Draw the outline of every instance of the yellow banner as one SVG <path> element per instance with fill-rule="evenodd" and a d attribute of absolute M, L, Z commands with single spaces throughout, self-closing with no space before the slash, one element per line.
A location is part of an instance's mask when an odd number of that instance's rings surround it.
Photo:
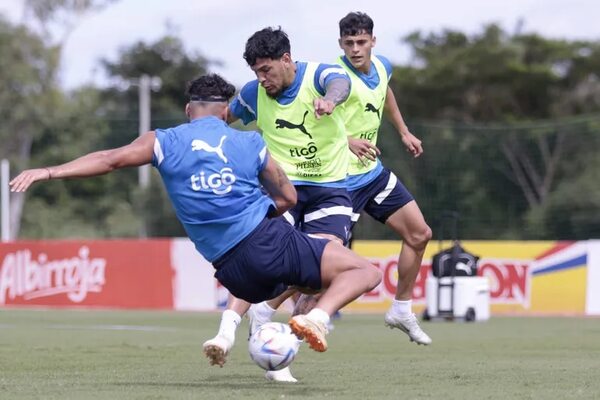
<path fill-rule="evenodd" d="M 564 313 L 581 314 L 585 313 L 587 277 L 587 255 L 585 242 L 527 241 L 465 241 L 460 243 L 467 251 L 480 257 L 478 265 L 478 275 L 488 277 L 490 285 L 490 299 L 492 312 L 501 313 Z M 388 308 L 395 295 L 398 278 L 397 269 L 401 243 L 396 241 L 354 241 L 353 250 L 371 261 L 383 274 L 383 281 L 378 287 L 346 307 L 351 310 L 384 312 Z M 441 250 L 451 247 L 452 243 L 445 242 L 441 244 L 431 242 L 426 251 L 413 291 L 413 301 L 416 311 L 424 309 L 426 302 L 426 280 L 431 270 L 432 257 Z"/>

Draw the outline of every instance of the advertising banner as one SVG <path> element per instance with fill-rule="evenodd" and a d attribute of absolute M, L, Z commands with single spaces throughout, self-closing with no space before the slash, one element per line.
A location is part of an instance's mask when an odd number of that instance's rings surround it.
<path fill-rule="evenodd" d="M 22 305 L 78 307 L 133 308 L 161 308 L 168 309 L 173 307 L 173 292 L 172 283 L 175 272 L 170 266 L 170 248 L 171 240 L 108 240 L 104 241 L 24 241 L 0 245 L 0 305 Z"/>
<path fill-rule="evenodd" d="M 586 310 L 586 296 L 588 292 L 588 242 L 512 241 L 465 241 L 461 243 L 467 251 L 480 256 L 478 275 L 486 277 L 490 280 L 490 298 L 493 312 L 567 313 L 581 314 L 592 311 L 588 306 Z M 385 311 L 395 296 L 397 281 L 397 265 L 401 242 L 389 241 L 356 241 L 353 245 L 354 250 L 371 261 L 383 274 L 383 283 L 346 308 L 361 311 L 369 310 L 378 311 Z M 426 250 L 413 292 L 413 300 L 417 310 L 425 304 L 425 282 L 431 270 L 431 261 L 434 254 L 451 246 L 451 242 L 446 242 L 441 245 L 430 244 Z"/>
<path fill-rule="evenodd" d="M 214 268 L 195 249 L 193 244 L 187 237 L 177 239 L 64 241 L 26 241 L 0 244 L 0 306 L 23 305 L 36 306 L 195 310 L 206 311 L 226 307 L 228 292 L 213 278 Z M 489 279 L 491 313 L 572 314 L 600 315 L 600 240 L 575 242 L 525 241 L 463 241 L 462 246 L 469 252 L 479 256 L 478 275 Z M 391 241 L 356 241 L 353 245 L 354 251 L 368 259 L 382 272 L 383 280 L 379 286 L 347 306 L 346 310 L 384 312 L 388 308 L 395 295 L 398 279 L 397 268 L 401 242 Z M 431 243 L 426 251 L 412 292 L 415 312 L 425 309 L 427 280 L 431 273 L 432 257 L 442 249 L 450 248 L 451 242 L 441 244 Z"/>

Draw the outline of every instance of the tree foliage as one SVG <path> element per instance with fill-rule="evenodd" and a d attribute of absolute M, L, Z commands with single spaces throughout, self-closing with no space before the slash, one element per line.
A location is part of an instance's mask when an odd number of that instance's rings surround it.
<path fill-rule="evenodd" d="M 409 183 L 430 223 L 434 225 L 444 209 L 456 209 L 462 214 L 462 234 L 472 238 L 549 238 L 574 239 L 600 236 L 597 178 L 600 147 L 600 85 L 597 80 L 600 69 L 600 43 L 547 39 L 535 34 L 510 35 L 495 25 L 488 25 L 481 33 L 470 36 L 451 30 L 424 35 L 418 31 L 404 38 L 415 56 L 410 66 L 396 66 L 391 84 L 403 113 L 412 131 L 424 141 L 425 154 L 418 160 L 406 160 L 401 154 L 401 146 L 390 126 L 384 124 L 380 137 L 384 162 Z M 366 236 L 391 237 L 374 224 L 364 223 L 359 234 Z"/>

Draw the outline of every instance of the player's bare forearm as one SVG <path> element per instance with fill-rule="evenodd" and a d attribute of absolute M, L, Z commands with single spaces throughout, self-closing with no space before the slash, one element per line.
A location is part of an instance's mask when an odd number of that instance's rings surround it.
<path fill-rule="evenodd" d="M 388 86 L 384 111 L 385 111 L 400 136 L 403 143 L 408 151 L 415 157 L 419 157 L 423 152 L 423 148 L 421 140 L 419 139 L 411 133 L 404 120 L 398 106 L 394 95 L 391 89 Z"/>
<path fill-rule="evenodd" d="M 115 149 L 99 151 L 87 154 L 76 159 L 60 165 L 26 170 L 22 172 L 10 182 L 12 192 L 23 192 L 35 182 L 44 180 L 95 176 L 105 174 L 119 168 L 134 166 L 138 166 L 149 163 L 152 159 L 154 138 L 155 138 L 154 132 L 149 132 L 134 140 L 131 144 Z"/>
<path fill-rule="evenodd" d="M 297 200 L 297 194 L 295 188 L 283 170 L 269 154 L 269 158 L 265 167 L 259 177 L 262 184 L 265 189 L 274 202 L 276 209 L 272 216 L 277 216 L 281 215 L 295 205 Z"/>
<path fill-rule="evenodd" d="M 349 80 L 341 78 L 332 79 L 325 89 L 325 94 L 324 99 L 333 102 L 336 106 L 344 102 L 348 98 L 351 88 Z"/>
<path fill-rule="evenodd" d="M 403 118 L 399 108 L 394 94 L 392 90 L 388 86 L 387 92 L 384 110 L 388 118 L 392 123 L 395 128 L 400 135 L 401 135 L 409 130 Z"/>

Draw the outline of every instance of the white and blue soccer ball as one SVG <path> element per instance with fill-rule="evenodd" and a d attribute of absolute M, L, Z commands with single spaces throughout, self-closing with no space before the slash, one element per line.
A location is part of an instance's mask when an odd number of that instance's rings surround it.
<path fill-rule="evenodd" d="M 288 366 L 294 359 L 298 351 L 299 345 L 301 343 L 293 333 L 287 324 L 276 322 L 271 322 L 261 325 L 253 334 L 249 340 L 249 352 L 252 359 L 258 366 L 266 370 L 279 370 Z"/>

